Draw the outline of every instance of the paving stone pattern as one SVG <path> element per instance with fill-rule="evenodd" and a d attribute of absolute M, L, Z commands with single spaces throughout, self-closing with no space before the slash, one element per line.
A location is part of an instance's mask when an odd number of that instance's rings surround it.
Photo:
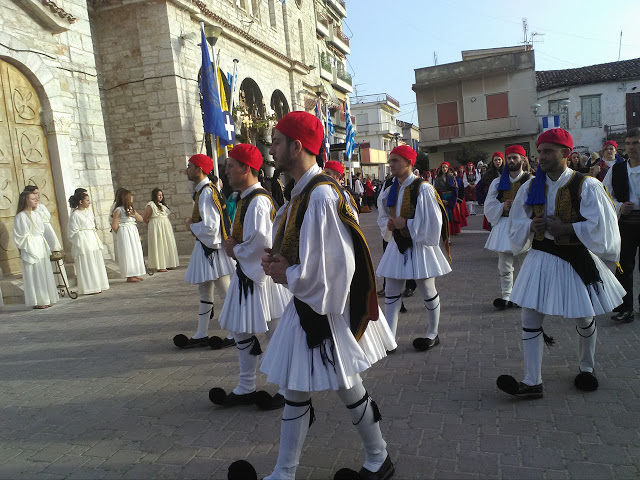
<path fill-rule="evenodd" d="M 143 283 L 130 285 L 116 279 L 107 293 L 65 301 L 46 311 L 6 309 L 0 313 L 0 478 L 14 479 L 173 478 L 225 478 L 228 465 L 235 459 L 249 458 L 262 476 L 270 473 L 277 456 L 281 412 L 259 412 L 253 407 L 218 409 L 209 402 L 207 392 L 215 386 L 231 389 L 236 385 L 237 367 L 235 350 L 178 350 L 171 344 L 174 333 L 195 331 L 198 304 L 196 288 L 183 283 L 184 266 L 177 271 L 146 277 Z M 396 478 L 471 478 L 574 479 L 638 478 L 640 474 L 640 320 L 620 327 L 606 316 L 598 318 L 597 372 L 601 389 L 589 394 L 577 391 L 572 384 L 577 370 L 577 336 L 573 322 L 550 317 L 544 329 L 557 339 L 557 346 L 545 350 L 543 369 L 545 398 L 534 401 L 519 401 L 496 390 L 495 377 L 506 372 L 522 377 L 521 329 L 518 310 L 495 312 L 490 302 L 498 293 L 497 256 L 482 249 L 487 234 L 481 233 L 481 216 L 472 217 L 466 233 L 453 238 L 453 272 L 436 282 L 442 300 L 441 345 L 426 354 L 413 351 L 410 339 L 425 332 L 422 302 L 417 295 L 405 301 L 409 312 L 400 317 L 398 352 L 375 365 L 364 377 L 365 386 L 377 402 L 383 417 L 381 427 L 397 469 Z M 333 392 L 313 395 L 317 419 L 309 431 L 297 478 L 331 478 L 340 467 L 360 468 L 364 454 L 347 412 Z M 376 262 L 381 257 L 381 242 L 374 213 L 361 216 Z M 276 391 L 259 375 L 259 388 Z"/>

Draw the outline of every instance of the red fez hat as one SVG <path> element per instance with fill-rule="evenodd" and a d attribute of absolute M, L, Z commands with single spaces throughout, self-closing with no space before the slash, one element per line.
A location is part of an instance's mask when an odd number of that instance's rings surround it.
<path fill-rule="evenodd" d="M 287 114 L 278 121 L 275 128 L 288 137 L 294 140 L 299 140 L 304 148 L 315 155 L 318 155 L 324 138 L 324 132 L 322 124 L 316 116 L 303 111 L 294 111 Z"/>
<path fill-rule="evenodd" d="M 188 162 L 193 164 L 201 168 L 204 174 L 208 175 L 213 169 L 213 160 L 209 157 L 205 155 L 201 154 L 196 154 L 189 158 Z"/>
<path fill-rule="evenodd" d="M 417 158 L 417 153 L 414 149 L 407 145 L 400 145 L 393 148 L 390 154 L 396 154 L 410 161 L 412 166 L 414 166 Z"/>
<path fill-rule="evenodd" d="M 472 167 L 474 166 L 473 162 L 468 162 L 466 165 L 467 167 L 472 166 Z"/>
<path fill-rule="evenodd" d="M 609 145 L 612 145 L 617 151 L 618 147 L 618 143 L 612 140 L 609 140 L 604 143 L 602 148 L 604 149 L 605 148 Z"/>
<path fill-rule="evenodd" d="M 450 168 L 450 163 L 446 161 L 445 161 L 441 163 L 440 168 L 445 165 Z"/>
<path fill-rule="evenodd" d="M 526 152 L 524 148 L 520 145 L 512 145 L 508 147 L 507 146 L 505 153 L 508 157 L 509 154 L 515 153 L 524 156 L 526 156 Z"/>
<path fill-rule="evenodd" d="M 340 174 L 341 176 L 344 172 L 344 167 L 340 162 L 336 161 L 329 161 L 325 162 L 324 167 L 326 169 L 330 169 Z"/>
<path fill-rule="evenodd" d="M 260 170 L 263 163 L 263 158 L 259 150 L 254 146 L 250 144 L 242 144 L 242 143 L 234 146 L 229 152 L 229 157 L 234 159 L 246 165 L 255 170 Z"/>
<path fill-rule="evenodd" d="M 559 128 L 548 130 L 539 135 L 536 145 L 538 146 L 543 143 L 552 143 L 560 145 L 573 150 L 573 139 L 571 135 L 566 130 Z"/>
<path fill-rule="evenodd" d="M 493 153 L 491 158 L 499 157 L 504 160 L 504 154 L 502 152 L 498 151 Z"/>

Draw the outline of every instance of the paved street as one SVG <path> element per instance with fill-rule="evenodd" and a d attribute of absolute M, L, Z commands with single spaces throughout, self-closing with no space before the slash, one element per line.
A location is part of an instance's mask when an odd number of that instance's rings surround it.
<path fill-rule="evenodd" d="M 22 310 L 0 313 L 0 477 L 49 479 L 130 478 L 225 478 L 228 465 L 235 459 L 249 458 L 262 476 L 269 473 L 276 462 L 281 412 L 259 412 L 254 408 L 217 409 L 207 400 L 210 387 L 234 388 L 237 374 L 236 350 L 178 350 L 171 344 L 174 333 L 193 333 L 197 315 L 197 290 L 182 281 L 186 264 L 177 271 L 146 277 L 144 283 L 128 285 L 117 279 L 107 293 L 62 302 L 47 311 Z M 517 478 L 574 479 L 638 478 L 640 474 L 640 320 L 620 327 L 606 316 L 598 318 L 597 372 L 601 389 L 585 395 L 572 386 L 577 370 L 577 343 L 574 322 L 550 318 L 544 328 L 558 343 L 545 351 L 543 371 L 545 398 L 535 401 L 518 401 L 496 390 L 495 378 L 504 372 L 522 377 L 519 311 L 494 312 L 491 302 L 498 292 L 497 257 L 482 249 L 487 234 L 481 232 L 481 216 L 472 217 L 467 232 L 453 239 L 454 272 L 436 282 L 442 299 L 441 345 L 428 353 L 414 352 L 410 339 L 424 332 L 422 300 L 416 296 L 405 300 L 409 312 L 400 318 L 398 353 L 379 362 L 365 376 L 365 385 L 378 404 L 383 417 L 381 427 L 397 469 L 396 478 Z M 359 468 L 364 455 L 347 411 L 332 392 L 313 396 L 317 420 L 309 431 L 297 478 L 326 479 L 341 467 Z M 382 251 L 374 213 L 361 216 L 377 264 Z M 276 391 L 259 376 L 259 388 Z"/>

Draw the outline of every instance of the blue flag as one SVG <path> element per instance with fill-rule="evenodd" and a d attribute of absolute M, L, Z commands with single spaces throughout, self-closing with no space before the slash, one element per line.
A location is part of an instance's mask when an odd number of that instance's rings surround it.
<path fill-rule="evenodd" d="M 356 147 L 355 134 L 355 129 L 351 118 L 349 106 L 349 102 L 347 101 L 345 102 L 346 110 L 346 138 L 345 142 L 346 146 L 346 154 L 348 161 L 351 161 L 352 156 L 355 145 Z"/>
<path fill-rule="evenodd" d="M 221 106 L 220 97 L 217 89 L 217 85 L 215 73 L 203 27 L 201 27 L 201 39 L 202 61 L 200 90 L 201 88 L 204 131 L 219 138 L 221 145 L 227 145 L 233 142 L 229 140 L 229 135 L 225 126 L 225 118 Z"/>

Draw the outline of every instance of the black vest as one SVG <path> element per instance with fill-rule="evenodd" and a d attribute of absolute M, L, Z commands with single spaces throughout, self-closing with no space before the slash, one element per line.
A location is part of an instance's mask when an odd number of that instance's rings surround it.
<path fill-rule="evenodd" d="M 614 196 L 618 202 L 623 203 L 629 201 L 630 197 L 628 174 L 627 170 L 628 166 L 628 162 L 621 162 L 613 165 L 612 170 L 612 185 Z"/>

